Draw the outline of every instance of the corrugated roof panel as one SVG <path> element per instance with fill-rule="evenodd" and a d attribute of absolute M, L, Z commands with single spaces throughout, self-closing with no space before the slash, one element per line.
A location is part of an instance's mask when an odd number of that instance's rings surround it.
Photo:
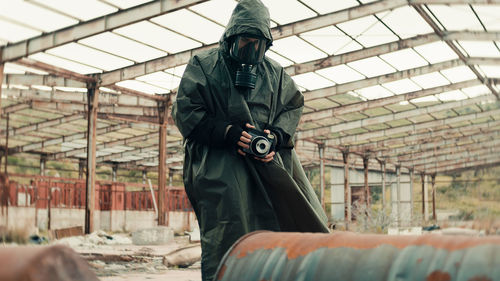
<path fill-rule="evenodd" d="M 167 28 L 180 33 L 180 34 L 185 35 L 202 42 L 206 44 L 217 43 L 224 31 L 224 28 L 220 25 L 206 19 L 192 12 L 185 9 L 176 11 L 157 17 L 151 19 L 151 21 L 159 24 Z"/>
<path fill-rule="evenodd" d="M 483 72 L 486 76 L 488 78 L 500 78 L 500 66 L 492 65 L 480 65 L 479 67 Z"/>
<path fill-rule="evenodd" d="M 96 68 L 92 67 L 82 64 L 78 63 L 46 53 L 35 53 L 37 54 L 30 55 L 29 58 L 48 64 L 53 65 L 57 67 L 63 68 L 77 73 L 84 74 L 99 73 L 103 70 Z"/>
<path fill-rule="evenodd" d="M 372 57 L 364 59 L 348 63 L 347 65 L 368 77 L 378 76 L 390 73 L 397 71 L 396 70 L 378 57 Z"/>
<path fill-rule="evenodd" d="M 370 100 L 382 98 L 390 96 L 393 96 L 394 94 L 385 88 L 380 86 L 381 85 L 375 85 L 377 86 L 373 86 L 360 89 L 354 91 L 357 93 L 368 100 Z"/>
<path fill-rule="evenodd" d="M 414 49 L 428 61 L 432 64 L 445 61 L 456 59 L 459 57 L 446 43 L 441 41 L 442 42 L 436 42 L 414 47 Z"/>
<path fill-rule="evenodd" d="M 296 84 L 310 91 L 322 88 L 330 87 L 336 85 L 333 82 L 315 73 L 311 72 L 307 73 L 306 73 L 293 76 L 292 77 Z"/>
<path fill-rule="evenodd" d="M 121 57 L 125 57 L 136 62 L 142 62 L 167 55 L 167 53 L 159 50 L 126 38 L 122 36 L 110 32 L 106 32 L 78 41 L 78 43 L 111 53 Z"/>
<path fill-rule="evenodd" d="M 232 10 L 236 7 L 237 2 L 233 0 L 212 0 L 190 7 L 189 9 L 194 11 L 215 21 L 224 26 L 228 24 L 231 14 Z"/>
<path fill-rule="evenodd" d="M 470 57 L 500 57 L 500 52 L 496 46 L 492 41 L 459 41 L 460 46 L 465 50 Z"/>
<path fill-rule="evenodd" d="M 341 84 L 350 82 L 360 80 L 365 78 L 365 76 L 361 74 L 347 65 L 343 64 L 344 65 L 340 65 L 321 69 L 316 71 L 319 74 L 333 81 L 338 84 Z"/>
<path fill-rule="evenodd" d="M 429 8 L 437 18 L 442 25 L 448 30 L 452 30 L 456 31 L 461 30 L 475 30 L 482 31 L 483 29 L 479 21 L 475 15 L 470 7 L 466 5 L 428 5 Z"/>
<path fill-rule="evenodd" d="M 416 91 L 423 89 L 410 79 L 401 79 L 403 80 L 399 80 L 387 83 L 380 85 L 387 89 L 396 94 L 401 94 Z"/>
<path fill-rule="evenodd" d="M 459 66 L 453 68 L 447 69 L 440 71 L 447 79 L 453 83 L 456 83 L 477 78 L 477 77 L 474 73 L 469 67 L 465 66 Z"/>
<path fill-rule="evenodd" d="M 104 52 L 81 45 L 76 43 L 70 43 L 65 45 L 64 45 L 47 50 L 47 53 L 51 54 L 85 64 L 94 67 L 102 69 L 108 71 L 127 66 L 134 64 L 132 61 L 115 56 Z"/>
<path fill-rule="evenodd" d="M 470 87 L 466 88 L 463 88 L 462 90 L 468 97 L 472 98 L 483 95 L 489 94 L 492 92 L 484 85 L 479 85 L 477 86 Z"/>
<path fill-rule="evenodd" d="M 425 89 L 430 88 L 446 85 L 450 84 L 450 83 L 443 75 L 438 72 L 432 72 L 434 73 L 430 73 L 413 77 L 410 78 L 411 80 L 420 86 Z"/>
<path fill-rule="evenodd" d="M 302 2 L 311 8 L 315 11 L 321 14 L 324 14 L 333 12 L 360 5 L 357 1 L 353 0 L 332 1 L 316 0 L 303 0 Z"/>
<path fill-rule="evenodd" d="M 337 28 L 333 26 L 329 26 L 327 27 L 308 32 L 303 33 L 299 36 L 306 40 L 322 50 L 328 53 L 329 55 L 343 53 L 355 50 L 361 49 L 363 47 Z"/>
<path fill-rule="evenodd" d="M 452 90 L 454 91 L 449 91 L 441 93 L 435 96 L 438 98 L 438 99 L 444 102 L 450 101 L 454 101 L 463 100 L 468 98 L 462 91 L 458 90 Z"/>
<path fill-rule="evenodd" d="M 473 8 L 488 31 L 500 31 L 500 21 L 499 17 L 500 13 L 500 5 L 473 5 Z"/>
<path fill-rule="evenodd" d="M 165 88 L 158 87 L 141 81 L 135 80 L 127 80 L 116 83 L 116 85 L 122 87 L 127 88 L 145 93 L 152 94 L 160 94 L 169 92 L 169 90 Z"/>
<path fill-rule="evenodd" d="M 93 0 L 78 1 L 56 0 L 34 0 L 34 1 L 50 7 L 56 10 L 72 16 L 81 20 L 85 21 L 109 14 L 117 11 L 118 9 L 105 3 L 101 1 Z"/>
<path fill-rule="evenodd" d="M 418 67 L 423 66 L 428 64 L 428 62 L 412 49 L 405 49 L 381 55 L 380 56 L 381 60 L 382 59 L 400 71 Z"/>
<path fill-rule="evenodd" d="M 310 44 L 301 39 L 296 36 L 291 36 L 273 41 L 273 45 L 270 49 L 276 52 L 297 63 L 301 63 L 318 59 L 326 57 L 327 55 L 318 49 L 314 47 Z M 291 46 L 295 46 L 292 49 Z"/>
<path fill-rule="evenodd" d="M 381 19 L 386 25 L 400 37 L 403 39 L 423 34 L 431 33 L 434 31 L 417 12 L 414 8 L 407 6 L 397 8 L 382 16 Z"/>
<path fill-rule="evenodd" d="M 338 24 L 337 27 L 345 32 L 355 39 L 365 47 L 369 47 L 381 44 L 398 40 L 398 37 L 394 35 L 394 33 L 385 26 L 374 16 L 368 16 Z"/>
<path fill-rule="evenodd" d="M 3 28 L 0 28 L 0 38 L 9 42 L 13 43 L 37 36 L 41 34 L 41 31 L 39 31 L 23 26 L 9 22 L 0 18 L 0 26 Z"/>
<path fill-rule="evenodd" d="M 174 89 L 178 87 L 181 79 L 178 77 L 168 73 L 160 71 L 161 72 L 157 72 L 150 74 L 138 77 L 136 79 L 140 81 L 146 82 L 153 85 L 170 90 Z"/>
<path fill-rule="evenodd" d="M 281 55 L 276 53 L 271 50 L 268 50 L 265 55 L 270 58 L 274 60 L 284 67 L 289 66 L 294 64 L 294 62 L 286 58 Z"/>
<path fill-rule="evenodd" d="M 152 0 L 101 0 L 112 4 L 121 8 L 121 9 L 125 9 L 142 4 L 144 3 L 154 1 Z"/>
<path fill-rule="evenodd" d="M 262 1 L 269 10 L 271 17 L 271 19 L 279 24 L 285 24 L 296 21 L 316 16 L 316 13 L 297 1 L 287 1 L 285 6 L 283 1 L 263 0 Z"/>

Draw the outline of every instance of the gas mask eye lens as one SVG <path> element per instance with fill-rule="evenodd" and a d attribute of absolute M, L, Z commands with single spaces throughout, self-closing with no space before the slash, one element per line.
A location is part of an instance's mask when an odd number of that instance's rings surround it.
<path fill-rule="evenodd" d="M 267 39 L 246 35 L 237 35 L 231 47 L 230 52 L 231 56 L 239 63 L 246 64 L 255 65 L 262 62 L 267 46 Z"/>

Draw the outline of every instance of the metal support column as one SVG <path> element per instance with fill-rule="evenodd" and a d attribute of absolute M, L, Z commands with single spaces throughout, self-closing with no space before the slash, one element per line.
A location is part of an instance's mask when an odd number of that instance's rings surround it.
<path fill-rule="evenodd" d="M 351 222 L 351 192 L 349 182 L 349 162 L 348 164 L 349 156 L 349 151 L 347 150 L 343 150 L 345 151 L 342 151 L 344 167 L 344 195 L 345 213 L 346 227 L 349 222 Z"/>
<path fill-rule="evenodd" d="M 5 164 L 4 169 L 5 167 L 4 173 L 6 177 L 8 174 L 8 152 L 9 144 L 8 146 L 9 140 L 9 132 L 10 128 L 9 123 L 10 117 L 8 112 L 6 115 L 6 129 L 5 148 L 4 154 L 5 158 Z M 0 86 L 1 88 L 1 84 Z M 1 96 L 1 92 L 0 94 Z"/>
<path fill-rule="evenodd" d="M 95 192 L 96 160 L 96 131 L 97 123 L 98 101 L 99 91 L 97 83 L 88 83 L 87 87 L 88 91 L 88 113 L 87 117 L 88 121 L 87 134 L 87 159 L 86 182 L 86 199 L 85 222 L 85 233 L 88 234 L 94 231 Z"/>
<path fill-rule="evenodd" d="M 364 194 L 366 207 L 367 209 L 370 208 L 370 191 L 368 183 L 368 156 L 364 156 L 363 158 L 364 176 Z"/>
<path fill-rule="evenodd" d="M 84 175 L 85 168 L 84 168 L 86 164 L 85 161 L 85 159 L 79 159 L 78 168 L 78 177 L 79 179 L 83 179 L 83 175 Z"/>
<path fill-rule="evenodd" d="M 144 170 L 142 172 L 142 183 L 145 184 L 146 184 L 147 178 L 147 172 L 148 171 Z"/>
<path fill-rule="evenodd" d="M 44 176 L 46 175 L 45 171 L 46 165 L 46 156 L 44 155 L 40 155 L 40 176 Z"/>
<path fill-rule="evenodd" d="M 112 167 L 112 182 L 116 182 L 117 180 L 117 174 L 118 168 L 118 164 L 114 164 Z"/>
<path fill-rule="evenodd" d="M 324 171 L 324 144 L 318 144 L 319 153 L 320 167 L 320 199 L 323 210 L 325 210 L 325 190 Z"/>
<path fill-rule="evenodd" d="M 397 225 L 400 226 L 401 224 L 401 167 L 400 165 L 396 165 L 397 183 L 396 191 L 397 203 Z"/>
<path fill-rule="evenodd" d="M 436 206 L 436 194 L 435 181 L 436 175 L 434 172 L 432 175 L 431 173 L 431 177 L 432 197 L 432 207 L 433 221 L 436 222 L 437 220 L 435 204 Z"/>
<path fill-rule="evenodd" d="M 382 209 L 385 210 L 386 204 L 386 166 L 385 161 L 381 160 L 383 161 L 379 161 L 381 166 L 382 180 Z"/>
<path fill-rule="evenodd" d="M 173 170 L 171 169 L 169 169 L 169 175 L 168 182 L 168 186 L 172 186 L 173 184 Z"/>
<path fill-rule="evenodd" d="M 158 107 L 159 123 L 160 127 L 159 132 L 159 156 L 158 179 L 158 225 L 168 225 L 165 213 L 168 212 L 165 207 L 165 203 L 166 171 L 166 150 L 167 128 L 167 101 L 158 101 Z"/>

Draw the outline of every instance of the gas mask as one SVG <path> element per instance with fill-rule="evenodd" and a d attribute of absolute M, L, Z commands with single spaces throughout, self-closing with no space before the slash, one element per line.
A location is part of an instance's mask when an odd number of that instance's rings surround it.
<path fill-rule="evenodd" d="M 253 66 L 262 62 L 267 48 L 267 39 L 253 35 L 243 34 L 235 37 L 230 49 L 230 56 L 240 64 L 236 74 L 235 85 L 236 87 L 240 87 L 254 89 L 256 83 L 257 75 L 252 72 Z"/>

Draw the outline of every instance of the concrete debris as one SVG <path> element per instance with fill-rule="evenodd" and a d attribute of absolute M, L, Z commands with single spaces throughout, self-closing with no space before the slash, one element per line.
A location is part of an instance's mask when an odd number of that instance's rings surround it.
<path fill-rule="evenodd" d="M 10 247 L 0 248 L 0 280 L 5 281 L 16 281 L 18 280 L 29 281 L 98 281 L 97 277 L 88 266 L 87 262 L 80 257 L 77 253 L 68 247 L 61 245 L 55 245 L 53 246 L 34 246 Z"/>
<path fill-rule="evenodd" d="M 456 235 L 475 236 L 480 236 L 481 232 L 477 230 L 472 229 L 460 228 L 455 227 L 451 227 L 449 228 L 445 228 L 441 230 L 441 233 L 447 235 Z"/>
<path fill-rule="evenodd" d="M 163 259 L 163 264 L 169 267 L 176 266 L 184 268 L 184 267 L 188 267 L 197 262 L 201 260 L 201 245 L 195 245 L 193 246 L 185 247 L 174 251 L 166 255 Z"/>
<path fill-rule="evenodd" d="M 174 240 L 174 231 L 169 227 L 161 226 L 157 227 L 139 230 L 132 233 L 132 240 L 133 244 L 138 245 L 159 245 L 166 244 Z"/>
<path fill-rule="evenodd" d="M 83 247 L 91 249 L 99 246 L 97 245 L 128 245 L 132 244 L 132 240 L 128 236 L 124 234 L 120 234 L 108 235 L 105 231 L 99 230 L 88 235 L 82 236 L 76 236 L 63 238 L 58 240 L 54 241 L 54 243 L 59 244 L 63 244 L 68 246 L 72 248 Z"/>
<path fill-rule="evenodd" d="M 189 232 L 186 231 L 185 234 L 189 236 L 189 241 L 192 243 L 199 243 L 201 241 L 201 237 L 199 227 L 194 227 L 193 231 Z"/>

